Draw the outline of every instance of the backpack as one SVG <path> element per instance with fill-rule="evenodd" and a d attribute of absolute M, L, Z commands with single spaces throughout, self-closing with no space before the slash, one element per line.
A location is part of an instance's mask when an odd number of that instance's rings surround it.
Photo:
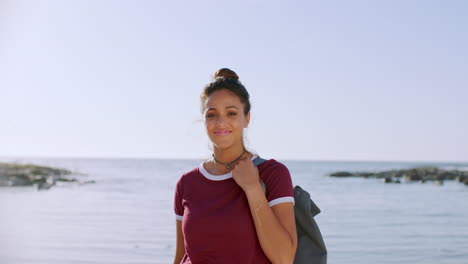
<path fill-rule="evenodd" d="M 298 241 L 294 264 L 327 264 L 327 252 L 325 244 L 318 226 L 313 217 L 320 213 L 320 210 L 310 198 L 310 194 L 299 186 L 296 185 L 293 190 L 295 203 L 294 208 Z M 258 157 L 252 161 L 256 167 L 267 160 Z M 266 188 L 264 183 L 260 180 L 264 192 L 266 193 Z"/>

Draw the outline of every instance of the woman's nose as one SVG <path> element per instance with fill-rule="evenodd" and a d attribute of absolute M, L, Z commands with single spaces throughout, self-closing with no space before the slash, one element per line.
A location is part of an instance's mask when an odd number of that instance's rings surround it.
<path fill-rule="evenodd" d="M 218 117 L 216 121 L 217 125 L 224 124 L 225 124 L 227 120 L 225 119 L 227 118 L 222 117 Z"/>

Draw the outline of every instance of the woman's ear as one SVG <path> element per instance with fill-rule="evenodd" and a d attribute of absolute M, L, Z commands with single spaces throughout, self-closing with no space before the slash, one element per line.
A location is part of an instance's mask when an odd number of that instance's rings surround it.
<path fill-rule="evenodd" d="M 248 112 L 246 116 L 245 125 L 244 127 L 247 128 L 249 124 L 250 120 L 250 112 Z"/>

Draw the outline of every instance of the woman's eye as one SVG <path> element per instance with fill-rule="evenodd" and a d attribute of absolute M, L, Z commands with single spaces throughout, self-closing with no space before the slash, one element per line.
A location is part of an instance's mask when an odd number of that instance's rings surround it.
<path fill-rule="evenodd" d="M 234 116 L 238 114 L 234 112 L 230 112 L 231 113 L 227 113 L 229 114 L 227 115 Z"/>
<path fill-rule="evenodd" d="M 207 114 L 206 117 L 208 118 L 212 118 L 216 115 L 212 114 Z"/>

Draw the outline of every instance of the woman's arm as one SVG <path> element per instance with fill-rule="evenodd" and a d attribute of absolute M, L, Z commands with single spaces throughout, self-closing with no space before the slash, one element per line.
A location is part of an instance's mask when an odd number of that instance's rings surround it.
<path fill-rule="evenodd" d="M 182 229 L 182 221 L 178 220 L 176 220 L 176 249 L 174 261 L 174 264 L 179 264 L 181 261 L 185 253 L 184 240 Z"/>
<path fill-rule="evenodd" d="M 233 178 L 236 182 L 244 191 L 248 200 L 250 209 L 255 225 L 257 236 L 264 253 L 273 264 L 292 264 L 294 260 L 297 246 L 297 238 L 294 211 L 293 202 L 281 203 L 270 207 L 264 192 L 260 185 L 258 168 L 253 165 L 252 161 L 248 158 L 242 158 L 232 171 Z"/>
<path fill-rule="evenodd" d="M 289 264 L 293 263 L 297 246 L 297 237 L 293 203 L 290 202 L 282 203 L 270 207 L 259 182 L 257 186 L 245 190 L 255 225 L 260 244 L 265 254 L 273 264 Z"/>

